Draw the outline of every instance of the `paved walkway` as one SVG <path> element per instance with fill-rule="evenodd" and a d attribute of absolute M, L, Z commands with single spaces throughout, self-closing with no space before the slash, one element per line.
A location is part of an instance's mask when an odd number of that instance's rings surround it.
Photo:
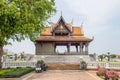
<path fill-rule="evenodd" d="M 94 74 L 94 72 L 87 71 L 73 70 L 47 70 L 47 71 L 40 73 L 36 73 L 34 72 L 30 74 L 23 77 L 22 76 L 22 80 L 103 80 L 101 79 Z"/>
<path fill-rule="evenodd" d="M 73 70 L 47 70 L 47 71 L 40 73 L 32 72 L 20 78 L 0 78 L 0 80 L 104 80 L 102 79 L 97 76 L 96 76 L 95 72 L 96 73 L 95 71 L 87 71 Z"/>

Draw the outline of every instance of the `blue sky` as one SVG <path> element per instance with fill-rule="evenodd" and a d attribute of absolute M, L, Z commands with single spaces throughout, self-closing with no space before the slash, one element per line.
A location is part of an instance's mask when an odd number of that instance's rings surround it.
<path fill-rule="evenodd" d="M 62 12 L 62 14 L 65 20 L 65 21 L 69 23 L 73 18 L 73 25 L 75 25 L 80 26 L 83 21 L 83 29 L 86 37 L 88 37 L 92 38 L 93 35 L 94 37 L 94 41 L 92 42 L 91 43 L 89 47 L 89 52 L 91 53 L 95 53 L 100 54 L 109 52 L 113 53 L 118 54 L 120 53 L 120 0 L 55 0 L 57 11 L 56 15 L 53 16 L 50 20 L 54 22 L 57 22 L 61 14 L 61 10 Z M 13 42 L 10 40 L 13 44 L 12 46 L 9 45 L 4 47 L 4 49 L 8 49 L 10 51 L 17 53 L 24 51 L 26 53 L 35 53 L 35 47 L 33 43 L 29 40 L 25 39 L 27 40 L 20 42 L 22 43 L 17 42 Z"/>

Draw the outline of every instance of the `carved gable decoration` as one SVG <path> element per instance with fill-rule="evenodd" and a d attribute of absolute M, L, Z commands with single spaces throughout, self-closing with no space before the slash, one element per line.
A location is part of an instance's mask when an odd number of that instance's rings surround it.
<path fill-rule="evenodd" d="M 52 31 L 52 33 L 65 34 L 63 33 L 67 34 L 70 34 L 71 32 L 71 31 L 67 26 L 62 16 L 61 16 L 57 23 L 57 25 Z"/>

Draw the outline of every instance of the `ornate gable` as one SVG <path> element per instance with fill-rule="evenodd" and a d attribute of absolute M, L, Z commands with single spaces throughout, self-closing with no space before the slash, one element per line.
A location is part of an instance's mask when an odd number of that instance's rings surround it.
<path fill-rule="evenodd" d="M 71 33 L 71 29 L 70 31 L 69 27 L 67 27 L 66 23 L 63 17 L 61 16 L 57 23 L 56 27 L 53 28 L 51 32 L 52 32 L 52 34 L 57 36 L 58 34 L 59 36 L 70 35 Z"/>
<path fill-rule="evenodd" d="M 82 27 L 80 26 L 74 26 L 70 23 L 66 23 L 63 17 L 61 16 L 58 21 L 57 23 L 51 23 L 51 26 L 50 27 L 46 27 L 41 33 L 40 35 L 43 36 L 54 36 L 52 35 L 57 36 L 70 36 L 68 35 L 73 36 L 84 36 L 84 34 L 82 30 Z"/>

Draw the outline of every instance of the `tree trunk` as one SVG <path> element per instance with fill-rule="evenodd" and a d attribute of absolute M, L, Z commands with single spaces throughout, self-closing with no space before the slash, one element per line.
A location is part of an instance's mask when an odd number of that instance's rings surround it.
<path fill-rule="evenodd" d="M 3 50 L 3 46 L 4 45 L 0 44 L 0 68 L 2 68 L 2 56 Z"/>

